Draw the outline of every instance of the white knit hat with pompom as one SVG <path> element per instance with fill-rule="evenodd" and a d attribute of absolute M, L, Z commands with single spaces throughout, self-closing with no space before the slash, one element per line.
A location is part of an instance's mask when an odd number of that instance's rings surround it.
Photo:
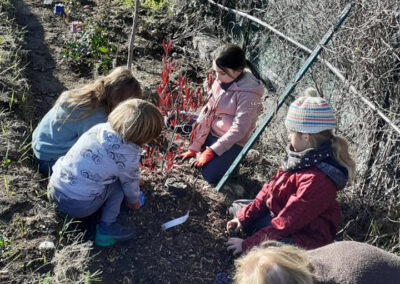
<path fill-rule="evenodd" d="M 318 92 L 313 88 L 308 88 L 304 91 L 305 95 L 295 100 L 289 107 L 285 122 L 286 128 L 290 131 L 313 134 L 321 132 L 325 130 L 336 128 L 337 124 L 332 109 L 328 103 L 324 98 L 318 96 Z"/>

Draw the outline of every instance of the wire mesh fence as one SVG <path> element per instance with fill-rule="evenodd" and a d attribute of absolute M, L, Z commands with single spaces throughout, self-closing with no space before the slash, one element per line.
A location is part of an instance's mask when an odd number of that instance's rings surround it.
<path fill-rule="evenodd" d="M 354 238 L 389 247 L 394 251 L 399 251 L 400 219 L 400 134 L 394 126 L 400 127 L 400 7 L 400 1 L 356 1 L 352 11 L 320 56 L 325 62 L 317 60 L 296 87 L 293 96 L 299 96 L 305 88 L 311 86 L 315 87 L 321 95 L 329 100 L 335 111 L 339 124 L 338 133 L 349 139 L 357 162 L 357 178 L 355 184 L 346 188 L 340 196 L 344 214 L 342 237 Z M 248 14 L 266 23 L 285 35 L 286 39 L 267 28 L 243 16 L 205 1 L 206 18 L 212 19 L 216 24 L 215 28 L 222 41 L 238 43 L 245 49 L 248 59 L 254 63 L 268 82 L 268 91 L 263 105 L 266 113 L 278 96 L 288 84 L 309 55 L 306 51 L 289 42 L 288 38 L 312 50 L 332 25 L 339 14 L 350 1 L 307 1 L 303 0 L 261 1 L 245 1 L 221 0 L 215 2 L 226 7 Z M 286 111 L 283 107 L 259 139 L 258 148 L 262 150 L 258 171 L 261 176 L 269 177 L 279 164 L 283 146 L 286 142 L 286 132 L 283 126 L 283 121 Z M 344 76 L 348 84 L 341 79 L 326 64 L 326 60 Z M 378 111 L 391 121 L 392 125 L 383 120 Z M 377 109 L 372 109 L 365 101 L 370 101 Z M 350 85 L 357 90 L 357 94 L 350 90 Z"/>

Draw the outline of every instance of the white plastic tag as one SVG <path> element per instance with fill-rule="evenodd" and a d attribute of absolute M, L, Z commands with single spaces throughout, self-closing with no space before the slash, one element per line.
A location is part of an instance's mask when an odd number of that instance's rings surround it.
<path fill-rule="evenodd" d="M 185 215 L 167 222 L 161 225 L 161 226 L 162 231 L 165 231 L 170 228 L 181 224 L 185 222 L 188 218 L 189 216 L 189 212 L 191 211 L 187 211 L 187 213 Z"/>

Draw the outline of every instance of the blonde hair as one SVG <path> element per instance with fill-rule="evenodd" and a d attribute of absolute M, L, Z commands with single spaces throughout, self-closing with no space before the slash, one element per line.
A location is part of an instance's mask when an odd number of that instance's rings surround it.
<path fill-rule="evenodd" d="M 108 117 L 108 120 L 111 126 L 120 136 L 125 143 L 133 143 L 140 146 L 153 140 L 160 134 L 164 125 L 164 120 L 159 110 L 152 104 L 140 99 L 128 99 L 120 104 L 112 111 Z"/>
<path fill-rule="evenodd" d="M 132 71 L 125 67 L 117 67 L 109 74 L 79 88 L 63 92 L 55 103 L 69 109 L 69 114 L 64 121 L 69 120 L 80 120 L 92 114 L 97 108 L 102 107 L 107 115 L 121 102 L 129 98 L 142 98 L 142 91 L 139 83 L 133 75 Z M 81 107 L 77 116 L 71 119 L 71 113 Z"/>
<path fill-rule="evenodd" d="M 294 284 L 313 284 L 313 276 L 310 270 L 311 267 L 310 262 L 304 251 L 293 246 L 289 245 L 279 245 L 274 242 L 268 241 L 263 243 L 260 247 L 255 247 L 248 253 L 235 261 L 235 266 L 236 270 L 234 278 L 234 282 L 238 284 L 285 284 L 289 283 Z"/>
<path fill-rule="evenodd" d="M 338 163 L 347 169 L 348 173 L 349 180 L 350 184 L 355 178 L 355 162 L 351 153 L 348 141 L 344 137 L 340 136 L 334 135 L 333 130 L 325 130 L 321 132 L 313 134 L 309 134 L 310 136 L 310 143 L 313 148 L 317 148 L 321 144 L 331 139 L 332 143 L 332 150 L 335 158 Z"/>

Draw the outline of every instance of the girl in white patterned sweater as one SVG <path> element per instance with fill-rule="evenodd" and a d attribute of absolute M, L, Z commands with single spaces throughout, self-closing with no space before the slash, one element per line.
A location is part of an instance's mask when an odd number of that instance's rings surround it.
<path fill-rule="evenodd" d="M 159 135 L 163 126 L 163 118 L 155 106 L 143 100 L 137 99 L 129 99 L 113 110 L 108 117 L 108 122 L 99 124 L 84 133 L 66 154 L 57 161 L 53 168 L 53 174 L 50 179 L 48 191 L 49 199 L 53 201 L 59 210 L 74 218 L 83 218 L 92 214 L 103 206 L 100 222 L 97 227 L 95 244 L 102 246 L 112 245 L 115 241 L 123 241 L 132 238 L 134 234 L 133 229 L 125 228 L 115 222 L 117 218 L 123 198 L 126 197 L 128 206 L 133 209 L 138 209 L 140 205 L 139 198 L 139 163 L 141 150 L 140 146 L 151 141 Z"/>

